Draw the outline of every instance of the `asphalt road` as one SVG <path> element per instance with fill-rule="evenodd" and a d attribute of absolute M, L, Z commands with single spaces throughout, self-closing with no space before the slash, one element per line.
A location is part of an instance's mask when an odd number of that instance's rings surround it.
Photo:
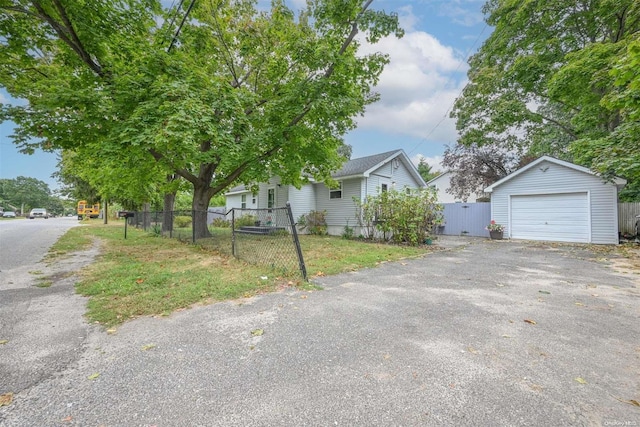
<path fill-rule="evenodd" d="M 88 328 L 82 318 L 84 310 L 84 299 L 74 295 L 74 279 L 68 275 L 90 260 L 85 254 L 79 254 L 53 266 L 42 261 L 51 246 L 69 229 L 78 225 L 77 218 L 61 217 L 62 218 L 0 220 L 0 340 L 7 340 L 6 344 L 0 346 L 0 394 L 8 392 L 16 393 L 33 386 L 66 367 L 78 357 L 77 349 L 86 337 Z M 48 283 L 55 283 L 50 287 L 38 287 Z"/>
<path fill-rule="evenodd" d="M 92 326 L 77 348 L 77 358 L 39 382 L 17 393 L 11 406 L 0 407 L 0 426 L 401 426 L 639 426 L 640 410 L 632 401 L 640 401 L 640 295 L 637 275 L 618 273 L 612 268 L 613 261 L 585 247 L 476 240 L 455 249 L 434 253 L 422 259 L 384 264 L 378 268 L 318 279 L 324 290 L 309 292 L 291 290 L 181 311 L 167 317 L 143 318 L 126 323 L 113 334 Z M 31 339 L 27 331 L 17 341 Z"/>
<path fill-rule="evenodd" d="M 47 253 L 50 246 L 70 228 L 78 225 L 77 217 L 60 217 L 46 219 L 40 218 L 31 220 L 22 218 L 0 220 L 0 270 L 3 274 L 0 278 L 0 287 L 6 280 L 10 280 L 7 276 L 13 269 L 36 263 Z"/>

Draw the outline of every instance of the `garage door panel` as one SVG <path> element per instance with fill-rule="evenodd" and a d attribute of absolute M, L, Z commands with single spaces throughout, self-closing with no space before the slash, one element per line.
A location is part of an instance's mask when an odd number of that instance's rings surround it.
<path fill-rule="evenodd" d="M 589 217 L 587 192 L 583 193 L 549 194 L 518 196 L 511 196 L 511 237 L 522 239 L 576 242 L 589 242 Z"/>

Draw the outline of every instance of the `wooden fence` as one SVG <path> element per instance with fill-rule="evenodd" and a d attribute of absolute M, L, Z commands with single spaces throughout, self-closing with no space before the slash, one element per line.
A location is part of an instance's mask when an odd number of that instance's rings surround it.
<path fill-rule="evenodd" d="M 640 203 L 618 203 L 618 214 L 619 232 L 623 234 L 635 234 L 635 224 L 638 219 L 636 216 L 640 215 Z"/>
<path fill-rule="evenodd" d="M 491 207 L 490 203 L 445 203 L 443 206 L 443 215 L 445 219 L 445 226 L 441 233 L 445 235 L 460 235 L 484 237 L 489 237 L 489 232 L 485 228 L 489 223 L 491 219 Z"/>

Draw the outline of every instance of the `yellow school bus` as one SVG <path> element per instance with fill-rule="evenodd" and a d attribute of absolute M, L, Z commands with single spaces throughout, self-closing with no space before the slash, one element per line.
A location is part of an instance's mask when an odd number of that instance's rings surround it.
<path fill-rule="evenodd" d="M 78 202 L 77 209 L 77 213 L 79 221 L 85 217 L 94 218 L 98 218 L 100 211 L 100 204 L 96 203 L 92 205 L 89 204 L 84 200 Z"/>

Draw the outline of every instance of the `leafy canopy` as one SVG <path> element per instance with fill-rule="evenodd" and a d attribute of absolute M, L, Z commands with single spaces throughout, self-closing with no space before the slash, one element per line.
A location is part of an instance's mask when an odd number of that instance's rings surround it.
<path fill-rule="evenodd" d="M 457 120 L 457 127 L 461 134 L 459 142 L 464 146 L 498 145 L 507 150 L 535 156 L 547 154 L 577 162 L 594 169 L 606 177 L 618 175 L 633 181 L 640 179 L 640 152 L 637 148 L 637 120 L 632 113 L 637 110 L 637 89 L 638 83 L 637 46 L 640 29 L 640 3 L 634 0 L 539 0 L 535 1 L 489 0 L 484 7 L 487 23 L 496 29 L 470 61 L 469 83 L 455 104 L 452 114 Z"/>
<path fill-rule="evenodd" d="M 26 100 L 28 104 L 3 107 L 0 119 L 12 120 L 18 125 L 14 140 L 25 152 L 36 147 L 78 149 L 92 143 L 105 147 L 98 156 L 106 162 L 122 147 L 140 163 L 155 162 L 164 171 L 177 174 L 192 184 L 194 191 L 193 209 L 205 211 L 211 197 L 235 183 L 262 181 L 277 173 L 285 183 L 300 185 L 309 177 L 326 180 L 341 164 L 342 135 L 355 127 L 354 118 L 378 97 L 372 90 L 388 58 L 380 54 L 358 54 L 358 48 L 363 39 L 372 44 L 389 34 L 402 35 L 397 16 L 371 9 L 372 0 L 312 0 L 298 17 L 280 0 L 273 0 L 268 11 L 257 10 L 255 0 L 202 0 L 189 10 L 162 10 L 159 2 L 150 0 L 123 0 L 111 2 L 86 2 L 79 0 L 26 0 L 0 8 L 0 83 L 12 96 Z M 174 25 L 189 13 L 178 32 Z M 171 50 L 167 49 L 175 34 L 179 33 Z"/>

